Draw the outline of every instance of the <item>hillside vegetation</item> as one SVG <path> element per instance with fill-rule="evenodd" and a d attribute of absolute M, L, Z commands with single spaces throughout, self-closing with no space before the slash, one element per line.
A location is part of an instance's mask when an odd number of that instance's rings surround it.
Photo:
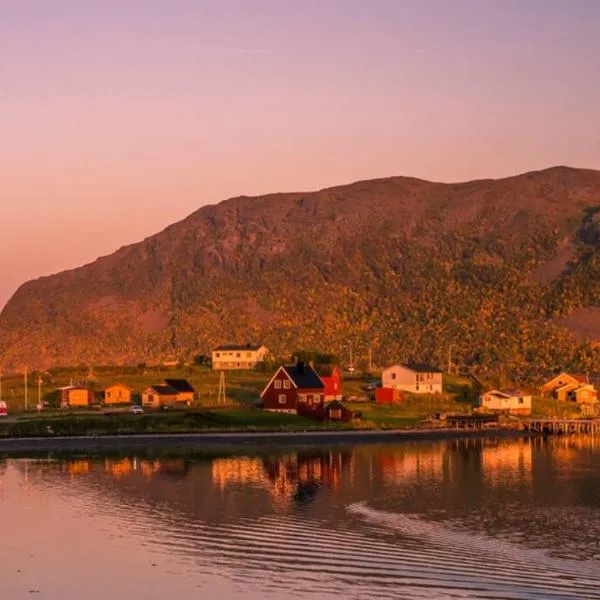
<path fill-rule="evenodd" d="M 7 368 L 78 364 L 133 364 L 191 357 L 223 342 L 263 341 L 278 356 L 300 346 L 347 356 L 350 345 L 360 360 L 371 346 L 376 364 L 413 359 L 445 364 L 451 344 L 454 364 L 471 372 L 507 381 L 534 380 L 560 367 L 589 372 L 600 371 L 600 350 L 595 343 L 593 323 L 582 327 L 577 315 L 595 315 L 593 308 L 600 305 L 600 172 L 560 167 L 504 179 L 443 185 L 404 177 L 367 181 L 311 193 L 279 194 L 255 198 L 241 197 L 206 207 L 154 236 L 78 269 L 30 282 L 17 291 L 0 316 L 0 364 Z"/>

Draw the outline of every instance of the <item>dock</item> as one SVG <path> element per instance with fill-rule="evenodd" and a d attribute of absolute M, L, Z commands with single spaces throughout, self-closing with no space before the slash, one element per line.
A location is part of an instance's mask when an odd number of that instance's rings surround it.
<path fill-rule="evenodd" d="M 589 435 L 596 434 L 600 435 L 600 419 L 531 419 L 521 421 L 523 430 L 532 433 L 546 434 L 565 435 L 582 434 Z"/>

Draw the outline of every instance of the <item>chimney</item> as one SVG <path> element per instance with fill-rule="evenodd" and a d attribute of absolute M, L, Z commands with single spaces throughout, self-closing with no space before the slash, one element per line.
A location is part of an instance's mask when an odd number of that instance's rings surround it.
<path fill-rule="evenodd" d="M 296 363 L 296 367 L 299 373 L 303 374 L 304 372 L 305 367 L 305 363 L 301 361 L 300 361 Z"/>

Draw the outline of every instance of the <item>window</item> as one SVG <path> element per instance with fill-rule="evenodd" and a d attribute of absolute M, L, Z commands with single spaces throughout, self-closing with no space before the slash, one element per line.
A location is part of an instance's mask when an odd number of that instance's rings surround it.
<path fill-rule="evenodd" d="M 394 380 L 396 379 L 396 373 L 392 373 L 391 375 L 391 379 Z"/>
<path fill-rule="evenodd" d="M 288 380 L 284 380 L 283 385 L 284 389 L 290 389 L 290 381 Z"/>
<path fill-rule="evenodd" d="M 216 354 L 216 358 L 220 358 L 220 353 L 217 352 Z"/>
<path fill-rule="evenodd" d="M 286 395 L 284 394 L 280 394 L 278 397 L 278 403 L 281 404 L 286 404 Z"/>
<path fill-rule="evenodd" d="M 332 409 L 328 412 L 330 412 L 330 418 L 339 419 L 342 417 L 342 413 L 341 409 Z"/>
<path fill-rule="evenodd" d="M 251 353 L 249 352 L 247 352 L 246 355 L 247 358 L 251 358 Z"/>
<path fill-rule="evenodd" d="M 306 403 L 307 398 L 305 394 L 299 394 L 298 399 L 300 403 Z"/>
<path fill-rule="evenodd" d="M 523 404 L 524 402 L 524 401 L 523 397 L 519 397 L 518 402 L 519 404 Z"/>
<path fill-rule="evenodd" d="M 281 389 L 282 385 L 280 384 L 282 384 L 281 380 L 275 380 L 275 389 Z"/>
<path fill-rule="evenodd" d="M 236 353 L 236 358 L 240 358 L 241 357 L 241 353 L 237 352 L 239 353 Z"/>

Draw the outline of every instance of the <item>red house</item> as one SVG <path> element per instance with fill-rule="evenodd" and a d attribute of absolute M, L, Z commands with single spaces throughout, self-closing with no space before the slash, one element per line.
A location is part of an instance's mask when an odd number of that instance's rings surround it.
<path fill-rule="evenodd" d="M 310 416 L 314 414 L 323 412 L 325 401 L 325 384 L 313 367 L 304 363 L 300 362 L 293 366 L 284 366 L 280 367 L 261 393 L 261 397 L 264 409 L 269 411 Z"/>
<path fill-rule="evenodd" d="M 325 399 L 327 402 L 335 400 L 341 400 L 343 396 L 342 393 L 342 383 L 341 374 L 338 368 L 334 366 L 333 367 L 325 365 L 326 366 L 318 366 L 319 375 L 325 386 Z"/>

